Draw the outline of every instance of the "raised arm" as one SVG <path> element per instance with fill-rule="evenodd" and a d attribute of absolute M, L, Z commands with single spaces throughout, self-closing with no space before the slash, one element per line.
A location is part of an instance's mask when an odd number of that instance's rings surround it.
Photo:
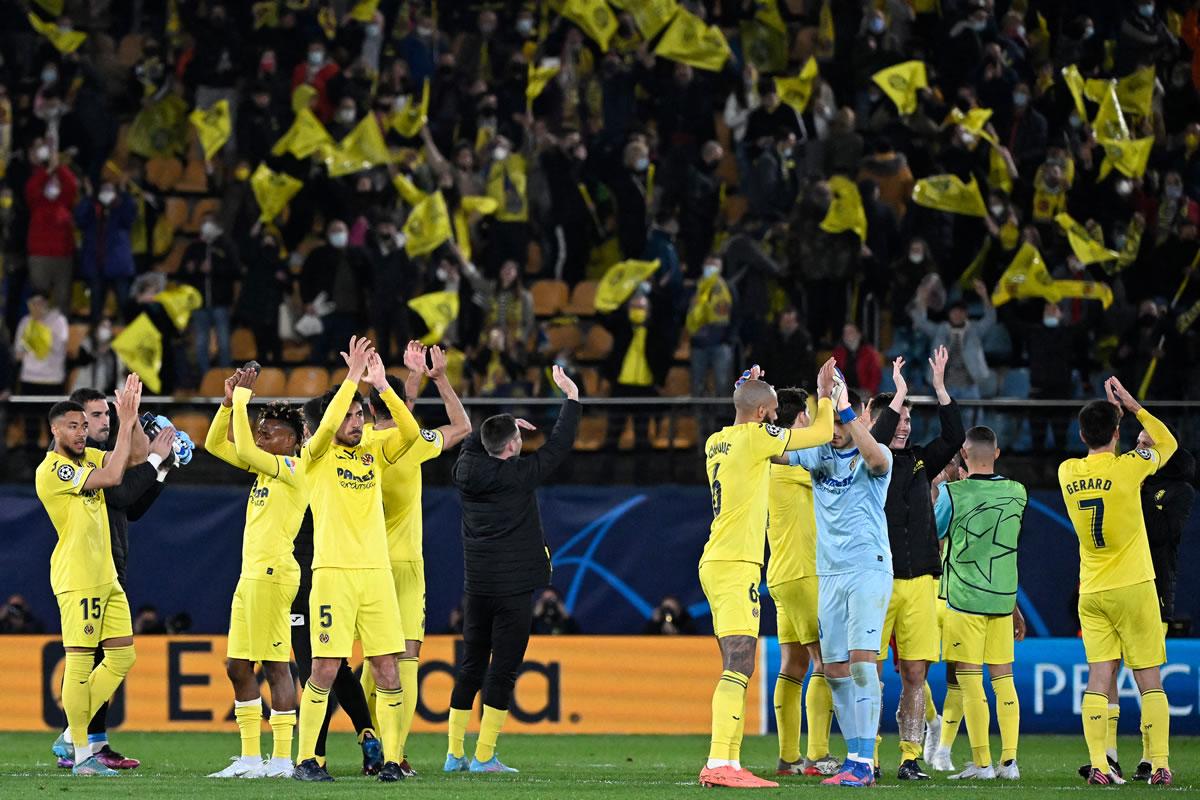
<path fill-rule="evenodd" d="M 249 370 L 243 373 L 233 394 L 233 411 L 234 441 L 237 457 L 248 465 L 250 469 L 268 477 L 278 478 L 288 485 L 297 485 L 298 481 L 295 471 L 290 469 L 281 469 L 280 457 L 266 452 L 258 447 L 249 421 L 248 410 L 249 401 L 253 395 L 253 384 L 257 377 L 257 370 Z"/>
<path fill-rule="evenodd" d="M 939 435 L 925 446 L 924 458 L 926 470 L 933 474 L 941 472 L 963 445 L 965 438 L 965 431 L 960 410 L 946 390 L 944 379 L 945 368 L 948 361 L 948 349 L 941 345 L 929 360 L 932 372 L 932 384 L 939 402 Z"/>
<path fill-rule="evenodd" d="M 450 424 L 437 428 L 443 437 L 443 449 L 455 446 L 472 432 L 472 424 L 463 404 L 455 392 L 446 374 L 447 359 L 441 348 L 435 345 L 430 352 L 431 365 L 427 374 L 432 379 L 445 407 Z"/>
<path fill-rule="evenodd" d="M 835 360 L 830 357 L 821 368 L 817 377 L 817 412 L 810 426 L 799 429 L 791 429 L 788 441 L 784 448 L 785 452 L 811 448 L 830 442 L 834 432 L 832 395 Z"/>
<path fill-rule="evenodd" d="M 894 436 L 907 395 L 908 390 L 907 383 L 902 374 L 902 370 L 906 363 L 902 356 L 893 360 L 893 380 L 896 388 L 893 399 L 886 408 L 881 410 L 869 428 L 876 441 L 885 446 L 889 446 Z M 867 401 L 867 417 L 873 417 L 872 401 Z"/>
<path fill-rule="evenodd" d="M 409 449 L 420 433 L 420 428 L 407 405 L 401 400 L 387 381 L 386 370 L 378 354 L 371 350 L 368 356 L 367 365 L 367 379 L 376 390 L 391 414 L 396 427 L 384 432 L 382 453 L 387 463 L 393 463 Z"/>
<path fill-rule="evenodd" d="M 877 477 L 886 474 L 890 468 L 891 462 L 886 446 L 879 444 L 872 435 L 860 417 L 854 416 L 845 426 L 855 447 L 857 447 L 871 475 Z M 839 415 L 851 410 L 847 394 L 844 392 L 839 396 L 838 407 Z"/>
<path fill-rule="evenodd" d="M 356 392 L 358 383 L 364 375 L 367 365 L 368 353 L 372 352 L 369 341 L 364 337 L 351 336 L 348 351 L 341 354 L 347 363 L 348 371 L 346 378 L 326 408 L 318 427 L 311 437 L 305 449 L 310 458 L 320 458 L 325 455 L 333 441 L 336 432 L 344 419 Z M 412 419 L 406 408 L 403 412 Z"/>
<path fill-rule="evenodd" d="M 1151 449 L 1159 456 L 1149 473 L 1157 472 L 1174 454 L 1178 448 L 1178 442 L 1168 428 L 1148 411 L 1127 391 L 1116 377 L 1110 377 L 1106 383 L 1106 389 L 1111 390 L 1111 396 L 1125 411 L 1134 414 L 1154 444 Z"/>
<path fill-rule="evenodd" d="M 116 392 L 116 406 L 119 425 L 114 448 L 104 460 L 103 464 L 90 472 L 85 480 L 83 489 L 87 490 L 111 488 L 121 483 L 127 466 L 133 427 L 137 425 L 141 390 L 141 382 L 136 374 L 130 374 L 127 378 L 124 389 Z"/>
<path fill-rule="evenodd" d="M 233 430 L 231 423 L 234 389 L 241 371 L 239 370 L 226 379 L 224 387 L 225 395 L 207 432 L 204 445 L 206 451 L 238 469 L 249 470 L 250 466 L 243 460 L 238 457 L 233 439 Z"/>
<path fill-rule="evenodd" d="M 560 367 L 556 365 L 552 368 L 552 376 L 556 385 L 563 391 L 566 397 L 559 416 L 554 427 L 543 445 L 531 456 L 519 458 L 518 463 L 523 480 L 530 486 L 538 485 L 563 462 L 573 447 L 576 438 L 581 411 L 578 388 Z"/>
<path fill-rule="evenodd" d="M 406 406 L 412 411 L 415 405 L 415 401 L 420 391 L 421 380 L 426 373 L 426 348 L 418 341 L 409 341 L 403 357 L 404 363 L 409 372 L 404 384 Z"/>

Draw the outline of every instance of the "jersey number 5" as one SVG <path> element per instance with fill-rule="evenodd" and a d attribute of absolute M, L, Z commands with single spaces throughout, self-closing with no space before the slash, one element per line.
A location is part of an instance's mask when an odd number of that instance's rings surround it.
<path fill-rule="evenodd" d="M 722 500 L 722 490 L 718 475 L 720 463 L 714 465 L 712 473 L 712 505 L 714 518 L 720 515 Z"/>
<path fill-rule="evenodd" d="M 332 621 L 331 605 L 321 605 L 319 608 L 320 627 L 324 628 L 328 628 L 332 626 L 333 619 Z"/>
<path fill-rule="evenodd" d="M 1079 510 L 1091 512 L 1091 534 L 1095 548 L 1100 549 L 1106 546 L 1103 534 L 1104 514 L 1104 502 L 1102 497 L 1078 501 Z"/>

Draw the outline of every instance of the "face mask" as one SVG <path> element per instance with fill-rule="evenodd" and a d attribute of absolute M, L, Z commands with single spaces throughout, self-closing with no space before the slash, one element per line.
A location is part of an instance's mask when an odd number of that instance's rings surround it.
<path fill-rule="evenodd" d="M 344 231 L 337 231 L 329 234 L 329 244 L 336 249 L 342 249 L 347 245 L 348 239 L 348 233 Z"/>
<path fill-rule="evenodd" d="M 49 160 L 50 156 L 50 151 L 49 147 L 45 145 L 37 147 L 34 154 L 35 161 L 40 162 L 45 162 Z"/>
<path fill-rule="evenodd" d="M 1089 40 L 1094 34 L 1094 28 L 1089 26 L 1083 30 L 1083 40 Z"/>
<path fill-rule="evenodd" d="M 354 122 L 355 118 L 355 111 L 352 109 L 343 109 L 338 111 L 337 118 L 338 121 L 344 124 L 349 124 Z"/>
<path fill-rule="evenodd" d="M 110 326 L 101 326 L 97 331 L 96 336 L 97 342 L 102 345 L 109 343 L 112 338 L 112 330 Z"/>
<path fill-rule="evenodd" d="M 1069 123 L 1071 127 L 1075 129 L 1079 129 L 1082 125 L 1082 121 L 1078 114 L 1073 111 L 1069 116 Z"/>
<path fill-rule="evenodd" d="M 209 242 L 215 240 L 220 234 L 220 228 L 215 222 L 207 221 L 202 224 L 200 231 L 201 238 Z"/>
<path fill-rule="evenodd" d="M 1015 33 L 1018 38 L 1024 38 L 1026 35 L 1026 28 L 1022 25 L 1020 25 L 1016 28 Z"/>
<path fill-rule="evenodd" d="M 46 69 L 41 72 L 41 80 L 44 85 L 52 84 L 58 80 L 58 72 L 54 69 Z"/>
<path fill-rule="evenodd" d="M 98 199 L 101 204 L 105 206 L 109 206 L 115 198 L 115 191 L 111 189 L 103 189 L 98 194 Z"/>
<path fill-rule="evenodd" d="M 324 61 L 324 55 L 323 51 L 310 51 L 308 54 L 308 63 L 313 66 L 320 66 Z"/>
<path fill-rule="evenodd" d="M 435 277 L 437 281 L 443 283 L 447 281 L 448 276 L 446 271 L 442 268 L 438 268 L 435 273 Z"/>
<path fill-rule="evenodd" d="M 964 146 L 969 147 L 975 144 L 976 138 L 974 134 L 967 132 L 961 133 L 961 140 Z"/>
<path fill-rule="evenodd" d="M 643 308 L 631 308 L 629 311 L 629 318 L 631 322 L 638 325 L 643 324 L 646 322 L 648 315 L 647 309 Z"/>
<path fill-rule="evenodd" d="M 925 259 L 925 255 L 923 251 L 910 251 L 908 258 L 911 263 L 916 264 L 921 264 Z"/>
<path fill-rule="evenodd" d="M 1029 97 L 1027 93 L 1021 92 L 1014 92 L 1012 97 L 1014 106 L 1021 109 L 1027 105 Z"/>
<path fill-rule="evenodd" d="M 382 31 L 381 26 L 374 23 L 366 25 L 365 30 L 366 36 L 370 38 L 375 38 L 380 36 Z"/>
<path fill-rule="evenodd" d="M 1001 226 L 999 236 L 1002 247 L 1006 250 L 1011 250 L 1018 244 L 1020 236 L 1019 228 L 1014 223 L 1007 223 Z"/>
<path fill-rule="evenodd" d="M 45 185 L 44 192 L 45 198 L 52 201 L 57 199 L 61 193 L 61 188 L 57 182 L 50 182 Z"/>
<path fill-rule="evenodd" d="M 1167 198 L 1173 200 L 1177 200 L 1182 196 L 1183 192 L 1182 186 L 1171 185 L 1166 187 L 1164 191 Z"/>
<path fill-rule="evenodd" d="M 643 172 L 647 170 L 650 163 L 648 157 L 639 157 L 634 164 L 634 169 L 639 172 Z"/>
<path fill-rule="evenodd" d="M 497 146 L 493 151 L 493 160 L 498 162 L 503 161 L 509 156 L 510 152 L 507 147 Z"/>
<path fill-rule="evenodd" d="M 1153 3 L 1144 3 L 1139 6 L 1138 10 L 1141 16 L 1148 18 L 1154 16 L 1155 7 Z"/>
<path fill-rule="evenodd" d="M 1058 327 L 1060 321 L 1058 317 L 1048 316 L 1043 318 L 1043 322 L 1044 326 L 1051 328 Z"/>
<path fill-rule="evenodd" d="M 713 264 L 706 264 L 703 269 L 703 278 L 708 279 L 714 278 L 720 274 L 721 268 L 719 265 Z"/>
<path fill-rule="evenodd" d="M 869 26 L 872 33 L 877 34 L 883 33 L 886 27 L 886 23 L 884 19 L 879 17 L 875 17 L 871 19 Z"/>
<path fill-rule="evenodd" d="M 1117 234 L 1114 238 L 1114 248 L 1119 251 L 1122 251 L 1124 249 L 1127 239 L 1124 234 Z"/>
<path fill-rule="evenodd" d="M 1116 192 L 1119 196 L 1125 197 L 1131 194 L 1132 190 L 1132 183 L 1126 180 L 1117 181 L 1115 188 Z"/>
<path fill-rule="evenodd" d="M 433 32 L 432 28 L 424 26 L 418 26 L 416 30 L 419 37 L 425 38 L 429 38 Z"/>
<path fill-rule="evenodd" d="M 787 147 L 782 150 L 781 154 L 784 159 L 790 159 L 793 154 L 793 148 Z"/>
<path fill-rule="evenodd" d="M 516 25 L 516 29 L 519 34 L 524 37 L 529 36 L 533 30 L 533 20 L 529 18 L 522 18 L 517 20 Z"/>
<path fill-rule="evenodd" d="M 989 207 L 989 211 L 993 217 L 1000 217 L 1003 213 L 1005 209 L 1004 204 L 990 204 Z"/>
<path fill-rule="evenodd" d="M 639 285 L 638 291 L 642 294 L 647 295 L 651 292 L 652 287 L 649 281 L 642 281 Z"/>
<path fill-rule="evenodd" d="M 985 30 L 987 26 L 986 20 L 973 20 L 970 24 L 970 29 L 976 32 L 981 32 Z"/>

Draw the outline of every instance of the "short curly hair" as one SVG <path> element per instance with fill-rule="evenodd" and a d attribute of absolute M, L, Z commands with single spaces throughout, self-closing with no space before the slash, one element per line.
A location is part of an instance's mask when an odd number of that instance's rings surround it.
<path fill-rule="evenodd" d="M 265 405 L 258 415 L 256 426 L 261 424 L 266 420 L 277 420 L 291 427 L 296 437 L 297 444 L 304 442 L 304 419 L 300 409 L 291 405 L 284 401 L 271 401 Z"/>

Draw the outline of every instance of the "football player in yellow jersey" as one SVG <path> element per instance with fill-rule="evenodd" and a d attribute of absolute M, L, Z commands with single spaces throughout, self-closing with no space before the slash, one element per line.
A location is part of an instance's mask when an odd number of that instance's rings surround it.
<path fill-rule="evenodd" d="M 820 658 L 817 618 L 816 531 L 811 476 L 804 468 L 772 463 L 768 531 L 771 556 L 767 566 L 767 587 L 776 606 L 781 665 L 775 688 L 774 703 L 780 751 L 777 775 L 835 775 L 841 762 L 829 753 L 829 735 L 833 712 L 832 701 Z M 777 423 L 795 430 L 812 424 L 807 411 L 807 391 L 798 388 L 778 389 Z M 801 729 L 801 693 L 811 658 L 813 672 L 803 701 L 809 726 L 808 752 L 802 760 L 799 746 Z"/>
<path fill-rule="evenodd" d="M 309 781 L 333 780 L 314 756 L 330 688 L 343 658 L 350 656 L 356 636 L 375 676 L 384 764 L 377 777 L 384 782 L 402 780 L 400 739 L 404 709 L 396 663 L 405 639 L 391 572 L 386 558 L 387 544 L 380 476 L 382 469 L 404 455 L 419 435 L 419 428 L 411 413 L 387 383 L 385 367 L 366 338 L 353 337 L 343 357 L 348 367 L 347 378 L 328 401 L 321 422 L 302 451 L 314 523 L 314 550 L 310 602 L 313 666 L 304 691 L 295 779 Z M 364 410 L 355 388 L 365 375 L 391 413 L 397 427 L 369 439 L 364 438 Z"/>
<path fill-rule="evenodd" d="M 1155 577 L 1141 505 L 1141 484 L 1174 454 L 1178 444 L 1168 429 L 1137 402 L 1114 376 L 1105 383 L 1107 401 L 1092 401 L 1079 412 L 1080 437 L 1088 447 L 1087 458 L 1067 459 L 1057 471 L 1065 505 L 1080 542 L 1079 614 L 1089 674 L 1081 710 L 1091 766 L 1087 779 L 1090 784 L 1114 784 L 1106 751 L 1108 705 L 1119 701 L 1107 694 L 1122 655 L 1141 692 L 1141 728 L 1147 739 L 1152 771 L 1150 784 L 1169 785 L 1173 781 L 1169 765 L 1169 710 L 1159 668 L 1165 661 L 1165 644 L 1154 581 Z M 1135 415 L 1153 444 L 1117 456 L 1122 409 Z"/>
<path fill-rule="evenodd" d="M 96 759 L 88 742 L 87 727 L 93 713 L 112 696 L 135 661 L 129 606 L 114 566 L 104 489 L 120 485 L 130 456 L 132 434 L 138 422 L 141 385 L 136 375 L 130 375 L 115 397 L 119 428 L 111 453 L 86 447 L 88 425 L 82 405 L 69 401 L 57 402 L 49 412 L 49 425 L 55 443 L 35 472 L 35 489 L 59 537 L 49 563 L 51 586 L 59 605 L 65 661 L 61 699 L 74 751 L 73 774 L 113 776 L 119 774 Z M 175 430 L 166 428 L 153 440 L 147 460 L 157 467 L 170 452 Z M 97 646 L 104 649 L 104 660 L 93 669 Z M 68 739 L 64 734 L 56 748 Z"/>
<path fill-rule="evenodd" d="M 404 386 L 392 375 L 387 381 L 411 410 L 419 391 L 422 377 L 432 379 L 446 408 L 449 424 L 433 430 L 421 429 L 420 436 L 404 456 L 384 469 L 383 500 L 390 563 L 406 641 L 398 666 L 404 701 L 400 748 L 403 757 L 399 766 L 408 778 L 416 774 L 408 762 L 404 750 L 415 712 L 418 696 L 418 665 L 425 629 L 425 579 L 422 540 L 422 464 L 461 442 L 472 430 L 470 419 L 446 374 L 446 356 L 437 345 L 428 351 L 430 367 L 426 366 L 426 348 L 419 342 L 410 342 L 403 358 L 410 372 Z M 377 391 L 372 391 L 368 405 L 375 419 L 373 436 L 396 427 L 395 423 Z M 368 703 L 374 715 L 376 701 L 374 680 L 370 670 L 363 670 L 362 680 Z"/>
<path fill-rule="evenodd" d="M 754 668 L 759 622 L 759 592 L 768 524 L 771 459 L 791 450 L 813 447 L 828 442 L 833 436 L 833 408 L 830 399 L 833 386 L 834 362 L 831 358 L 821 369 L 817 379 L 819 401 L 816 419 L 811 427 L 800 430 L 775 428 L 778 400 L 774 388 L 760 379 L 763 373 L 755 366 L 733 395 L 736 412 L 734 423 L 711 435 L 705 444 L 706 470 L 712 495 L 713 523 L 699 566 L 700 582 L 712 612 L 714 630 L 722 654 L 723 670 L 712 700 L 712 735 L 709 758 L 699 777 L 701 785 L 746 788 L 770 788 L 778 785 L 755 776 L 740 765 L 740 746 L 744 728 L 745 692 Z"/>
<path fill-rule="evenodd" d="M 247 408 L 258 373 L 256 369 L 239 369 L 225 383 L 225 396 L 206 438 L 206 450 L 229 464 L 257 475 L 248 497 L 242 547 L 242 569 L 232 601 L 227 651 L 227 673 L 235 693 L 234 712 L 241 738 L 241 753 L 225 768 L 208 776 L 219 778 L 291 777 L 292 773 L 291 746 L 296 720 L 295 684 L 290 669 L 290 609 L 300 581 L 299 568 L 292 554 L 294 539 L 308 504 L 303 462 L 297 457 L 305 429 L 300 411 L 284 403 L 270 403 L 260 413 L 252 432 Z M 271 691 L 272 758 L 266 761 L 261 758 L 260 738 L 262 703 L 253 663 L 260 662 Z"/>

